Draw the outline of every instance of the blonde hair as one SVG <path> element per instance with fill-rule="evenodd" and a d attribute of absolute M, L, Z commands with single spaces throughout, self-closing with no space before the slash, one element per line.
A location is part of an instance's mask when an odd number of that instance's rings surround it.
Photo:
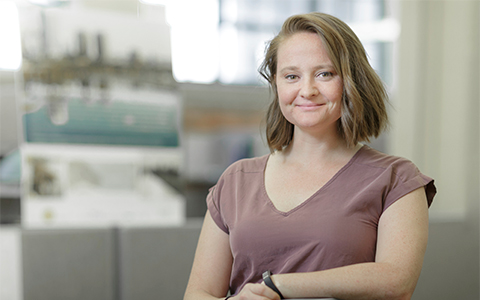
<path fill-rule="evenodd" d="M 290 143 L 293 138 L 294 125 L 287 121 L 281 112 L 278 101 L 278 94 L 275 79 L 275 75 L 277 71 L 277 59 L 278 49 L 286 39 L 298 32 L 312 32 L 318 34 L 326 49 L 337 73 L 341 76 L 343 82 L 342 115 L 338 122 L 338 128 L 339 132 L 350 148 L 354 146 L 360 141 L 370 141 L 370 137 L 377 137 L 387 127 L 388 118 L 385 104 L 388 100 L 388 96 L 382 81 L 370 65 L 364 48 L 360 41 L 350 27 L 337 18 L 323 13 L 314 12 L 305 14 L 292 16 L 285 21 L 279 34 L 268 43 L 264 60 L 259 69 L 260 73 L 269 83 L 274 96 L 266 113 L 266 129 L 267 141 L 270 151 L 281 150 Z"/>

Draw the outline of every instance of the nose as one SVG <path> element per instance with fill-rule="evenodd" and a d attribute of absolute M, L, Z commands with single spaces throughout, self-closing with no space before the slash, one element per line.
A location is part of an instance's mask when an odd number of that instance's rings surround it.
<path fill-rule="evenodd" d="M 309 99 L 318 95 L 319 93 L 319 91 L 315 84 L 313 79 L 305 79 L 301 87 L 300 94 L 303 98 Z"/>

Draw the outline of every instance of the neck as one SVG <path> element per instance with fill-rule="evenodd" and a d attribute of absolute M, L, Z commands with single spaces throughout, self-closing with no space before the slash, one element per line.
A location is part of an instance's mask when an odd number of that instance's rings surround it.
<path fill-rule="evenodd" d="M 358 144 L 354 147 L 348 147 L 346 141 L 336 131 L 329 134 L 315 135 L 311 135 L 296 129 L 295 128 L 294 137 L 291 143 L 283 152 L 285 160 L 289 160 L 291 162 L 301 162 L 304 164 L 333 162 L 341 160 L 349 159 L 360 149 L 362 145 Z"/>

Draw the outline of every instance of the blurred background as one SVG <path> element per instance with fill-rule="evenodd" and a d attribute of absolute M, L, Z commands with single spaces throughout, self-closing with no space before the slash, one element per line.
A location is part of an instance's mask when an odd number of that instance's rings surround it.
<path fill-rule="evenodd" d="M 0 299 L 14 300 L 95 299 L 107 300 L 148 299 L 182 299 L 206 206 L 204 197 L 226 167 L 236 160 L 268 153 L 263 134 L 263 117 L 270 98 L 268 88 L 257 72 L 267 41 L 273 37 L 288 16 L 299 13 L 319 11 L 335 15 L 349 24 L 363 42 L 373 66 L 385 82 L 391 97 L 390 110 L 391 128 L 370 145 L 376 149 L 413 160 L 422 172 L 434 178 L 439 192 L 430 210 L 430 237 L 423 270 L 413 300 L 480 299 L 479 275 L 480 129 L 480 0 L 413 1 L 355 0 L 0 0 Z"/>

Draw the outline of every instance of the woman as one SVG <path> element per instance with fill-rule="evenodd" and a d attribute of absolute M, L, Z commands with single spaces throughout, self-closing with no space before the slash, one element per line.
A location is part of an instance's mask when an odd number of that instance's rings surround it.
<path fill-rule="evenodd" d="M 348 26 L 334 17 L 319 12 L 287 18 L 280 33 L 268 44 L 265 59 L 260 71 L 270 84 L 274 97 L 267 114 L 267 140 L 272 153 L 262 157 L 238 161 L 227 169 L 207 197 L 208 208 L 185 296 L 186 300 L 224 299 L 230 291 L 229 299 L 265 299 L 331 297 L 342 299 L 410 299 L 421 271 L 428 236 L 428 208 L 436 192 L 432 179 L 424 175 L 408 160 L 383 154 L 361 143 L 379 135 L 387 123 L 385 103 L 387 96 L 382 83 L 369 64 L 363 46 Z"/>

